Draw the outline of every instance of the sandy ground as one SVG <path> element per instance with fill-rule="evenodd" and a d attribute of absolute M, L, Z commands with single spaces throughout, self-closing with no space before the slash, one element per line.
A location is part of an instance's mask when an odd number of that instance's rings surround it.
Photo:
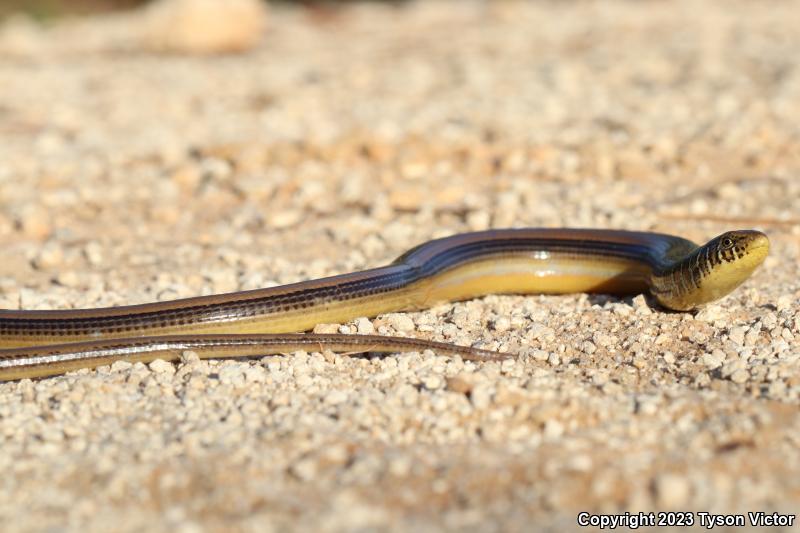
<path fill-rule="evenodd" d="M 0 307 L 38 309 L 118 305 L 269 286 L 386 264 L 411 246 L 438 236 L 491 227 L 560 226 L 659 230 L 702 241 L 728 229 L 757 228 L 768 232 L 774 251 L 754 277 L 733 295 L 697 314 L 665 313 L 642 298 L 574 295 L 547 297 L 498 296 L 322 329 L 401 334 L 530 354 L 503 364 L 474 364 L 429 353 L 353 358 L 314 353 L 240 361 L 126 364 L 49 379 L 0 384 L 0 521 L 5 531 L 342 531 L 409 530 L 523 531 L 576 529 L 576 514 L 679 510 L 721 513 L 796 512 L 800 503 L 800 285 L 796 271 L 800 252 L 800 2 L 611 2 L 595 3 L 412 3 L 398 9 L 366 4 L 339 12 L 272 9 L 263 41 L 248 54 L 213 57 L 153 54 L 140 44 L 135 15 L 58 22 L 42 30 L 16 20 L 0 30 Z"/>

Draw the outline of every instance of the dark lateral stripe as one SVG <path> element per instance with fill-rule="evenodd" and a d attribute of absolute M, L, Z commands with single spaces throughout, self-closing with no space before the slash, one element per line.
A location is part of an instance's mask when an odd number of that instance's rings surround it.
<path fill-rule="evenodd" d="M 12 311 L 0 312 L 0 335 L 17 337 L 26 335 L 45 336 L 101 334 L 105 333 L 144 332 L 148 329 L 245 320 L 279 313 L 313 308 L 320 305 L 391 293 L 423 279 L 476 260 L 515 254 L 531 254 L 543 252 L 589 260 L 593 258 L 616 258 L 643 263 L 655 269 L 669 268 L 663 258 L 668 246 L 681 239 L 654 234 L 576 230 L 567 233 L 560 230 L 510 230 L 502 232 L 486 232 L 486 238 L 476 238 L 482 234 L 470 234 L 428 242 L 409 251 L 391 265 L 366 271 L 304 282 L 268 289 L 142 305 L 105 309 L 41 312 Z M 547 237 L 549 233 L 570 237 Z"/>

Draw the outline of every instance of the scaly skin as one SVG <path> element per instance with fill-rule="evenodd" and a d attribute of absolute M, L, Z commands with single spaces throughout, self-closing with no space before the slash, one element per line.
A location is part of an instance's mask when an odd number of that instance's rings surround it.
<path fill-rule="evenodd" d="M 159 358 L 174 359 L 187 348 L 207 357 L 229 357 L 288 352 L 313 346 L 350 351 L 391 351 L 426 348 L 477 359 L 497 358 L 505 355 L 425 341 L 393 338 L 335 335 L 298 337 L 287 333 L 309 330 L 319 323 L 342 322 L 358 317 L 397 311 L 426 308 L 441 302 L 461 300 L 493 293 L 551 293 L 596 292 L 626 294 L 649 291 L 664 307 L 682 311 L 694 309 L 729 293 L 746 280 L 767 255 L 770 246 L 766 235 L 756 231 L 730 231 L 701 246 L 678 237 L 656 233 L 576 229 L 497 230 L 457 235 L 424 243 L 386 267 L 272 288 L 140 305 L 97 309 L 50 311 L 0 311 L 0 358 L 0 380 L 42 376 L 124 360 L 149 361 Z"/>

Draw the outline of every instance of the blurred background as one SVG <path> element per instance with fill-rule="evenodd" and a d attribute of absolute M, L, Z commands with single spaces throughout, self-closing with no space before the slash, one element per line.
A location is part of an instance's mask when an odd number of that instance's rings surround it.
<path fill-rule="evenodd" d="M 130 1 L 123 0 L 113 1 L 101 1 L 83 0 L 69 1 L 47 0 L 2 0 L 0 4 L 0 17 L 11 13 L 22 12 L 35 16 L 45 18 L 67 13 L 85 13 L 126 8 L 142 3 L 134 0 Z"/>
<path fill-rule="evenodd" d="M 128 9 L 145 4 L 153 0 L 0 0 L 0 18 L 15 13 L 23 13 L 39 19 L 51 19 L 55 17 L 67 15 L 101 13 Z M 273 3 L 296 4 L 311 6 L 330 6 L 355 1 L 353 0 L 269 0 Z M 400 3 L 407 0 L 372 0 L 390 3 Z"/>
<path fill-rule="evenodd" d="M 0 0 L 0 17 L 16 13 L 23 13 L 41 19 L 48 19 L 63 15 L 99 13 L 131 8 L 146 3 L 146 0 Z"/>
<path fill-rule="evenodd" d="M 408 530 L 517 531 L 574 529 L 576 513 L 681 509 L 730 512 L 796 510 L 800 501 L 800 363 L 800 67 L 800 2 L 792 0 L 547 1 L 261 2 L 257 0 L 5 1 L 0 24 L 0 308 L 55 309 L 122 305 L 271 286 L 384 265 L 418 243 L 455 233 L 507 227 L 593 227 L 666 232 L 701 242 L 730 229 L 755 228 L 769 232 L 772 254 L 745 286 L 701 315 L 665 313 L 639 299 L 578 295 L 546 297 L 492 296 L 421 312 L 327 326 L 331 331 L 396 333 L 538 355 L 509 365 L 467 365 L 432 357 L 329 359 L 317 356 L 162 365 L 163 372 L 131 366 L 40 381 L 0 385 L 0 524 L 9 531 L 115 531 L 264 531 L 267 522 L 277 531 L 361 531 Z"/>

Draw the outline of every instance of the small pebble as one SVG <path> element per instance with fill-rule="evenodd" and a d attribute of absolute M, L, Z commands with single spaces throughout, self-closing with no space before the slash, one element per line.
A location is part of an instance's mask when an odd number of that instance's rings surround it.
<path fill-rule="evenodd" d="M 227 364 L 220 369 L 218 373 L 220 383 L 234 385 L 232 386 L 241 387 L 245 385 L 245 376 L 243 370 L 242 365 L 234 363 L 235 364 Z"/>
<path fill-rule="evenodd" d="M 60 244 L 54 242 L 50 242 L 41 247 L 33 262 L 34 267 L 38 269 L 47 270 L 60 266 L 64 260 L 64 251 Z"/>
<path fill-rule="evenodd" d="M 749 373 L 744 369 L 740 369 L 733 372 L 730 377 L 731 381 L 741 384 L 747 381 L 749 377 Z"/>
<path fill-rule="evenodd" d="M 339 333 L 340 324 L 329 324 L 321 323 L 316 325 L 315 325 L 313 329 L 313 333 L 320 334 L 332 334 Z"/>
<path fill-rule="evenodd" d="M 356 326 L 358 334 L 367 335 L 374 334 L 375 331 L 373 323 L 368 319 L 364 317 L 356 319 Z"/>
<path fill-rule="evenodd" d="M 722 350 L 716 349 L 711 352 L 712 353 L 707 353 L 702 356 L 702 361 L 704 365 L 710 369 L 715 369 L 721 366 L 725 360 L 726 354 Z"/>
<path fill-rule="evenodd" d="M 423 383 L 426 389 L 431 390 L 438 390 L 444 386 L 444 382 L 440 376 L 436 375 L 431 375 L 426 377 Z"/>
<path fill-rule="evenodd" d="M 493 321 L 492 325 L 494 330 L 498 332 L 504 332 L 509 330 L 511 326 L 510 320 L 506 317 L 500 317 Z"/>
<path fill-rule="evenodd" d="M 152 372 L 159 374 L 170 374 L 175 373 L 175 366 L 171 363 L 161 359 L 155 359 L 154 361 L 150 362 L 148 366 Z"/>
<path fill-rule="evenodd" d="M 729 338 L 737 344 L 740 345 L 744 344 L 745 332 L 746 334 L 745 328 L 740 326 L 736 327 L 730 329 L 729 334 Z"/>
<path fill-rule="evenodd" d="M 491 388 L 488 384 L 480 383 L 473 388 L 470 394 L 470 401 L 476 409 L 484 409 L 488 408 L 491 402 Z"/>
<path fill-rule="evenodd" d="M 133 366 L 131 362 L 125 361 L 115 361 L 111 366 L 112 372 L 123 372 L 129 370 Z"/>
<path fill-rule="evenodd" d="M 413 320 L 405 314 L 396 313 L 394 314 L 390 314 L 386 316 L 387 321 L 390 326 L 394 329 L 400 332 L 409 332 L 414 331 L 415 327 Z"/>
<path fill-rule="evenodd" d="M 56 276 L 55 281 L 60 285 L 67 287 L 77 287 L 80 283 L 80 278 L 76 272 L 72 270 L 66 270 L 68 271 L 59 272 Z"/>
<path fill-rule="evenodd" d="M 449 391 L 464 394 L 469 394 L 472 390 L 474 386 L 474 379 L 468 374 L 463 375 L 459 375 L 446 379 L 446 389 Z"/>

